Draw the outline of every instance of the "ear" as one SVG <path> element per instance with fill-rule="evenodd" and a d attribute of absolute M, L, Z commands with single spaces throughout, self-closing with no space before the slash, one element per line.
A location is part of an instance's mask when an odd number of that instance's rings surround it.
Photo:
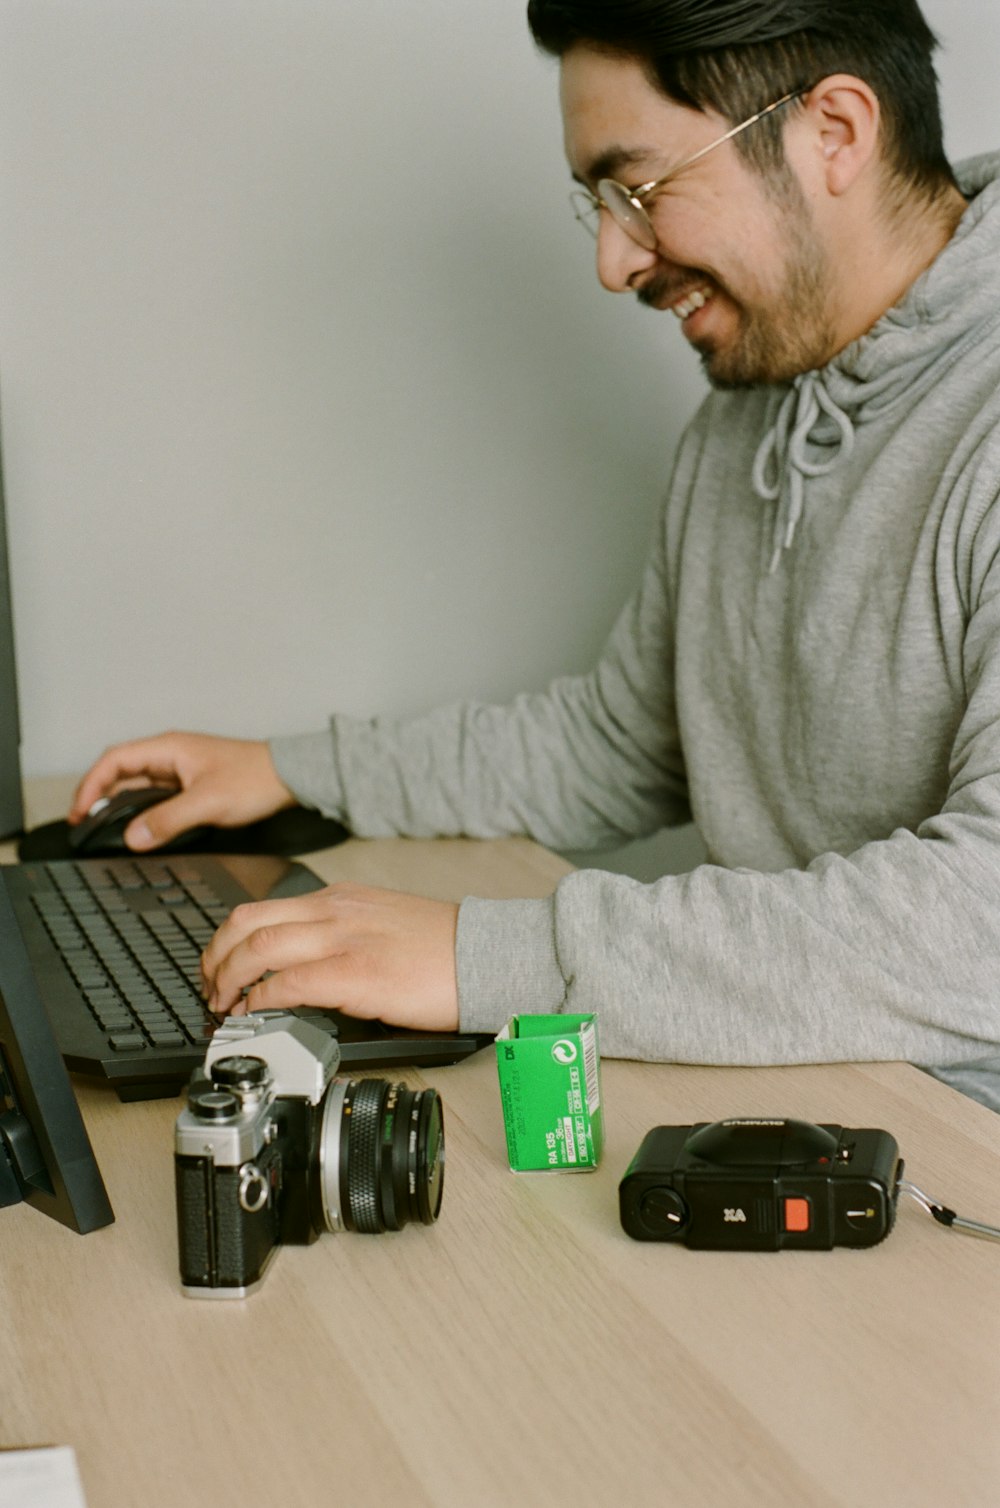
<path fill-rule="evenodd" d="M 836 197 L 845 194 L 871 165 L 878 153 L 880 126 L 880 108 L 878 97 L 863 80 L 848 74 L 836 74 L 823 79 L 805 96 L 806 117 L 828 192 Z"/>

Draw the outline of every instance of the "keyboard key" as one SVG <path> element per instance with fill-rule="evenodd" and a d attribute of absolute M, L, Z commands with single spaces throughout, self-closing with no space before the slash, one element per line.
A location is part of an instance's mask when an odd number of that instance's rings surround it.
<path fill-rule="evenodd" d="M 96 1009 L 107 1009 L 112 1007 L 121 1008 L 123 1004 L 119 993 L 108 984 L 102 986 L 85 989 L 84 993 L 92 1007 Z"/>
<path fill-rule="evenodd" d="M 209 1024 L 214 1028 L 219 1019 L 204 1009 L 186 1008 L 177 1008 L 177 1018 L 184 1027 L 189 1030 L 193 1029 L 200 1030 L 204 1025 Z"/>
<path fill-rule="evenodd" d="M 176 920 L 188 931 L 192 928 L 203 928 L 206 924 L 201 910 L 189 903 L 186 896 L 183 903 L 178 902 L 172 909 L 172 913 Z"/>
<path fill-rule="evenodd" d="M 149 1034 L 159 1030 L 175 1029 L 176 1023 L 172 1015 L 163 1009 L 158 1011 L 137 1009 L 136 1014 L 139 1022 L 143 1029 Z"/>
<path fill-rule="evenodd" d="M 151 1040 L 154 1046 L 168 1048 L 178 1048 L 186 1045 L 187 1038 L 176 1028 L 170 1029 L 163 1028 L 150 1031 Z"/>
<path fill-rule="evenodd" d="M 161 910 L 151 910 L 145 913 L 143 918 L 147 926 L 158 935 L 165 933 L 178 933 L 179 929 L 171 913 L 167 909 Z"/>
<path fill-rule="evenodd" d="M 134 1033 L 136 1028 L 134 1020 L 130 1014 L 119 1012 L 96 1010 L 95 1015 L 98 1023 L 107 1034 L 123 1034 Z"/>
<path fill-rule="evenodd" d="M 129 1051 L 144 1050 L 146 1046 L 145 1039 L 137 1032 L 121 1033 L 111 1035 L 109 1039 L 111 1047 L 117 1051 Z"/>
<path fill-rule="evenodd" d="M 81 989 L 85 991 L 91 988 L 107 988 L 110 982 L 104 971 L 95 965 L 87 964 L 82 964 L 72 969 L 74 977 Z"/>
<path fill-rule="evenodd" d="M 183 989 L 179 988 L 166 997 L 170 1008 L 178 1015 L 190 1012 L 204 1012 L 207 1008 L 200 986 L 185 984 Z"/>

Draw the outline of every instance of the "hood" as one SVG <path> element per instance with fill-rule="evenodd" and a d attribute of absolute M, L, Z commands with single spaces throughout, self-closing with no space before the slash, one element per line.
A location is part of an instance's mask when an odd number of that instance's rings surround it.
<path fill-rule="evenodd" d="M 851 454 L 856 426 L 890 412 L 898 403 L 912 404 L 916 391 L 940 378 L 991 327 L 1000 323 L 996 284 L 1000 253 L 1000 152 L 969 159 L 954 169 L 960 187 L 970 202 L 950 242 L 895 306 L 885 313 L 867 333 L 841 351 L 826 367 L 799 375 L 791 385 L 776 388 L 769 413 L 770 423 L 753 463 L 753 486 L 761 499 L 778 502 L 771 569 L 776 570 L 782 551 L 791 545 L 803 506 L 806 479 L 826 474 Z"/>

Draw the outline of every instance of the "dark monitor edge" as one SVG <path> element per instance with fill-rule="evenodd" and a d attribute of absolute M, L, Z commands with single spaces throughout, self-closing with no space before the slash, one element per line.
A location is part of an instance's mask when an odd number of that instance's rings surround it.
<path fill-rule="evenodd" d="M 70 1080 L 38 989 L 10 897 L 0 884 L 0 1173 L 1 1203 L 8 1206 L 23 1201 L 80 1234 L 108 1225 L 115 1219 Z"/>
<path fill-rule="evenodd" d="M 27 1203 L 75 1231 L 84 1233 L 112 1223 L 114 1216 L 83 1120 L 26 952 L 12 904 L 0 882 L 0 1204 Z M 21 833 L 25 825 L 20 750 L 20 730 L 9 552 L 6 523 L 2 449 L 0 442 L 0 839 Z"/>
<path fill-rule="evenodd" d="M 20 726 L 9 549 L 6 523 L 3 469 L 2 414 L 0 409 L 0 839 L 20 834 L 24 828 L 24 811 L 20 747 Z"/>

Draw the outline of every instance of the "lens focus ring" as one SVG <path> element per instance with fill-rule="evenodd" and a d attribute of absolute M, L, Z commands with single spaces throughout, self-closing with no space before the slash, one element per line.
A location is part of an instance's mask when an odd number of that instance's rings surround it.
<path fill-rule="evenodd" d="M 412 1219 L 428 1225 L 438 1218 L 444 1176 L 444 1128 L 441 1102 L 435 1089 L 411 1091 L 403 1084 L 380 1079 L 340 1080 L 330 1084 L 311 1157 L 314 1161 L 310 1216 L 315 1231 L 378 1233 L 401 1230 Z"/>
<path fill-rule="evenodd" d="M 348 1202 L 351 1216 L 357 1231 L 364 1233 L 381 1233 L 385 1228 L 378 1201 L 379 1171 L 379 1133 L 382 1121 L 381 1108 L 388 1086 L 384 1080 L 361 1080 L 356 1087 L 351 1107 L 347 1152 Z"/>

